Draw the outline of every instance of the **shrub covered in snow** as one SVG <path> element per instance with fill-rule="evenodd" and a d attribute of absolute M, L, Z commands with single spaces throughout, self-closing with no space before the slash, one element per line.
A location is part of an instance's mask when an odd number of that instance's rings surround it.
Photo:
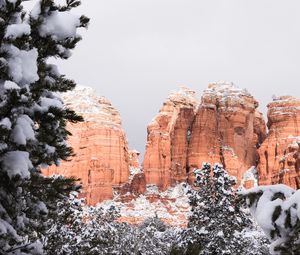
<path fill-rule="evenodd" d="M 172 254 L 229 254 L 251 254 L 255 255 L 262 254 L 266 254 L 267 251 L 264 238 L 257 236 L 253 237 L 254 232 L 259 233 L 252 224 L 251 220 L 241 208 L 234 190 L 234 186 L 236 182 L 234 177 L 230 176 L 222 166 L 216 163 L 212 169 L 210 164 L 205 163 L 202 168 L 194 171 L 196 178 L 195 182 L 196 186 L 196 190 L 190 190 L 189 198 L 192 209 L 189 217 L 188 228 L 184 230 L 180 238 L 178 247 L 174 249 Z M 260 241 L 254 241 L 257 237 Z"/>
<path fill-rule="evenodd" d="M 70 200 L 66 200 L 57 204 L 61 212 L 53 222 L 52 227 L 48 233 L 46 243 L 46 250 L 48 254 L 73 254 L 71 255 L 91 254 L 100 255 L 113 254 L 117 255 L 122 254 L 126 255 L 137 254 L 149 255 L 156 254 L 169 254 L 177 239 L 180 232 L 179 228 L 173 228 L 164 224 L 158 217 L 149 218 L 139 225 L 131 225 L 127 223 L 115 221 L 119 216 L 119 209 L 111 205 L 107 206 L 103 205 L 99 205 L 95 207 L 86 207 L 82 205 L 82 201 L 79 200 L 73 195 Z"/>
<path fill-rule="evenodd" d="M 22 0 L 0 0 L 0 254 L 43 254 L 42 238 L 48 227 L 47 219 L 55 215 L 57 201 L 67 195 L 72 190 L 77 189 L 73 179 L 53 178 L 46 178 L 40 175 L 40 166 L 45 165 L 58 164 L 61 159 L 66 159 L 73 153 L 71 148 L 65 143 L 69 133 L 66 129 L 67 121 L 75 122 L 82 120 L 75 112 L 65 107 L 57 92 L 67 91 L 75 87 L 75 83 L 59 73 L 56 66 L 47 63 L 48 58 L 53 57 L 66 59 L 70 56 L 70 52 L 81 38 L 77 33 L 77 28 L 87 26 L 88 22 L 86 17 L 73 15 L 70 10 L 80 4 L 80 0 L 66 0 L 65 6 L 57 5 L 54 0 L 38 0 L 29 16 L 23 9 Z"/>
<path fill-rule="evenodd" d="M 277 185 L 261 186 L 241 192 L 242 195 L 245 199 L 245 201 L 257 221 L 268 237 L 271 242 L 270 249 L 271 254 L 293 255 L 300 254 L 300 190 L 296 191 L 287 186 L 282 184 Z"/>

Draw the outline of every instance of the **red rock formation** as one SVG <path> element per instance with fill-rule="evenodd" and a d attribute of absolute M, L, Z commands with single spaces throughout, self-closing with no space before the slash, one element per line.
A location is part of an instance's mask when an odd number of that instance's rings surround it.
<path fill-rule="evenodd" d="M 151 123 L 148 127 L 147 132 L 148 132 L 146 150 L 143 165 L 147 184 L 156 184 L 161 190 L 165 190 L 177 181 L 186 181 L 186 170 L 187 148 L 191 125 L 194 118 L 195 110 L 197 105 L 197 101 L 195 97 L 195 92 L 185 88 L 181 88 L 178 92 L 171 94 L 160 110 L 158 115 Z"/>
<path fill-rule="evenodd" d="M 275 184 L 282 183 L 290 186 L 296 189 L 300 189 L 300 148 L 299 150 L 300 142 L 300 99 L 288 96 L 284 96 L 276 99 L 268 105 L 268 122 L 269 132 L 268 136 L 259 149 L 260 160 L 258 168 L 259 174 L 259 184 L 262 185 Z"/>
<path fill-rule="evenodd" d="M 193 182 L 193 169 L 201 167 L 203 162 L 208 162 L 212 164 L 218 162 L 222 163 L 226 169 L 231 175 L 236 176 L 239 184 L 242 176 L 250 167 L 256 165 L 258 157 L 257 152 L 257 146 L 264 140 L 266 132 L 264 121 L 261 114 L 257 111 L 258 103 L 247 91 L 239 89 L 230 83 L 224 83 L 213 83 L 208 86 L 203 95 L 191 131 L 191 138 L 188 151 L 189 181 Z"/>
<path fill-rule="evenodd" d="M 130 201 L 138 196 L 142 194 L 146 191 L 146 181 L 144 173 L 140 172 L 136 174 L 135 174 L 130 177 L 128 182 L 127 182 L 118 189 L 120 195 L 121 195 L 120 199 L 123 201 Z"/>
<path fill-rule="evenodd" d="M 140 152 L 139 152 L 136 150 L 129 150 L 129 167 L 132 168 L 141 168 L 139 161 L 139 158 Z"/>
<path fill-rule="evenodd" d="M 112 187 L 120 185 L 128 181 L 129 173 L 129 156 L 126 136 L 121 126 L 121 122 L 119 113 L 112 106 L 108 100 L 103 97 L 98 97 L 92 89 L 84 87 L 78 87 L 75 91 L 69 92 L 63 96 L 65 103 L 75 110 L 76 112 L 84 117 L 85 121 L 81 123 L 73 124 L 69 124 L 69 129 L 73 135 L 69 141 L 74 150 L 77 155 L 69 161 L 63 161 L 59 167 L 51 167 L 43 172 L 47 175 L 60 174 L 67 176 L 74 176 L 81 179 L 83 186 L 82 196 L 86 197 L 87 204 L 93 205 L 103 200 L 112 198 Z"/>

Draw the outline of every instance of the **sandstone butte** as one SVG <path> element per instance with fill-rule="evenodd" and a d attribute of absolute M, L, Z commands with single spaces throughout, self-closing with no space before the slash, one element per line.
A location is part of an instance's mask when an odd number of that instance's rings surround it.
<path fill-rule="evenodd" d="M 177 182 L 186 181 L 187 172 L 186 168 L 187 164 L 188 138 L 192 123 L 194 119 L 198 103 L 194 91 L 193 91 L 182 86 L 179 91 L 171 94 L 161 108 L 158 115 L 152 120 L 147 129 L 147 141 L 143 164 L 143 168 L 145 175 L 147 184 L 154 184 L 158 186 L 160 190 L 165 190 L 169 187 Z"/>
<path fill-rule="evenodd" d="M 268 136 L 259 149 L 260 162 L 258 166 L 259 181 L 259 185 L 265 185 L 281 183 L 288 185 L 296 189 L 300 189 L 300 148 L 299 150 L 300 142 L 300 100 L 290 96 L 283 96 L 275 99 L 268 106 L 268 123 L 267 123 L 269 130 Z"/>
<path fill-rule="evenodd" d="M 244 174 L 250 167 L 257 165 L 258 159 L 257 147 L 264 141 L 266 134 L 266 129 L 264 120 L 262 114 L 257 110 L 258 102 L 245 90 L 238 88 L 231 83 L 221 82 L 210 84 L 204 92 L 191 128 L 191 136 L 188 149 L 188 163 L 189 181 L 192 182 L 193 178 L 193 169 L 201 167 L 203 162 L 208 162 L 212 164 L 218 162 L 222 164 L 230 174 L 236 177 L 239 185 Z"/>
<path fill-rule="evenodd" d="M 129 150 L 126 135 L 122 128 L 120 115 L 107 99 L 97 96 L 91 88 L 79 87 L 74 91 L 64 94 L 63 98 L 66 104 L 84 117 L 85 122 L 74 124 L 69 124 L 68 128 L 73 135 L 69 141 L 77 155 L 69 161 L 63 161 L 59 167 L 53 166 L 43 171 L 45 175 L 59 174 L 80 178 L 83 186 L 82 196 L 86 198 L 87 204 L 92 205 L 113 197 L 113 190 L 120 192 L 119 201 L 128 202 L 140 194 L 145 193 L 147 184 L 156 184 L 160 190 L 165 190 L 179 182 L 186 181 L 193 182 L 193 169 L 200 168 L 203 162 L 219 162 L 224 165 L 230 174 L 237 177 L 238 182 L 250 189 L 256 181 L 256 172 L 250 167 L 258 165 L 259 184 L 266 184 L 285 183 L 295 188 L 299 188 L 299 150 L 300 136 L 298 126 L 300 119 L 300 100 L 290 97 L 282 97 L 278 98 L 268 105 L 268 121 L 269 133 L 266 139 L 266 126 L 261 113 L 257 109 L 259 103 L 246 91 L 238 88 L 230 83 L 221 82 L 210 84 L 203 94 L 201 100 L 197 100 L 194 91 L 183 87 L 178 91 L 173 93 L 166 99 L 158 114 L 148 126 L 147 142 L 142 171 L 138 160 L 139 152 L 133 150 Z"/>
<path fill-rule="evenodd" d="M 52 166 L 43 172 L 47 175 L 58 174 L 80 178 L 83 186 L 82 196 L 86 198 L 87 204 L 93 205 L 99 202 L 113 197 L 113 187 L 118 187 L 129 180 L 129 165 L 137 166 L 138 162 L 136 151 L 129 152 L 126 135 L 121 126 L 121 122 L 120 115 L 107 99 L 103 97 L 96 96 L 94 91 L 91 88 L 79 86 L 74 90 L 63 95 L 63 99 L 68 106 L 84 117 L 84 122 L 73 124 L 69 124 L 68 128 L 73 135 L 69 137 L 69 143 L 74 149 L 76 156 L 69 161 L 63 161 L 59 167 Z"/>
<path fill-rule="evenodd" d="M 188 180 L 191 184 L 193 181 L 193 170 L 197 168 L 201 168 L 203 162 L 207 162 L 214 163 L 218 162 L 222 163 L 230 174 L 236 176 L 239 184 L 244 173 L 252 166 L 256 166 L 258 159 L 257 148 L 262 142 L 266 135 L 265 123 L 261 113 L 257 111 L 258 103 L 247 91 L 235 87 L 232 83 L 219 82 L 210 84 L 203 94 L 200 104 L 195 97 L 195 92 L 185 88 L 181 88 L 178 92 L 171 94 L 162 107 L 157 115 L 148 127 L 148 136 L 143 166 L 147 184 L 156 184 L 162 191 L 177 182 Z"/>

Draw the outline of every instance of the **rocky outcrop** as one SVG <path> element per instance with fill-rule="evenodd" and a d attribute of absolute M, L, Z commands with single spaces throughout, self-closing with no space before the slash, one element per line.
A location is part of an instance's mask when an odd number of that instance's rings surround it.
<path fill-rule="evenodd" d="M 160 190 L 165 190 L 179 182 L 188 181 L 193 182 L 193 170 L 201 167 L 203 162 L 214 163 L 218 162 L 222 163 L 230 174 L 236 176 L 239 184 L 249 187 L 257 185 L 257 175 L 259 184 L 270 184 L 283 183 L 295 188 L 300 188 L 300 177 L 299 173 L 300 163 L 299 153 L 300 149 L 300 100 L 292 97 L 281 97 L 276 99 L 268 105 L 268 121 L 269 133 L 266 139 L 266 126 L 261 113 L 257 109 L 259 103 L 246 91 L 238 88 L 230 83 L 221 82 L 210 84 L 204 92 L 200 102 L 197 101 L 194 91 L 183 87 L 177 92 L 171 94 L 161 108 L 158 114 L 149 125 L 146 148 L 142 171 L 139 162 L 139 152 L 128 150 L 127 138 L 122 128 L 120 116 L 118 112 L 106 98 L 97 96 L 92 89 L 85 87 L 78 87 L 75 91 L 69 92 L 63 96 L 65 103 L 85 118 L 85 122 L 67 125 L 73 135 L 69 141 L 76 154 L 70 161 L 63 161 L 59 167 L 51 167 L 43 171 L 46 175 L 59 174 L 80 178 L 83 185 L 82 196 L 86 198 L 87 204 L 92 205 L 113 197 L 113 189 L 120 195 L 118 199 L 128 202 L 145 192 L 148 184 L 157 185 Z M 257 166 L 257 173 L 252 166 Z"/>
<path fill-rule="evenodd" d="M 74 176 L 81 179 L 83 186 L 82 196 L 86 198 L 86 202 L 91 205 L 95 204 L 106 199 L 111 199 L 113 195 L 113 187 L 116 187 L 128 181 L 129 175 L 129 167 L 130 155 L 128 151 L 127 138 L 121 126 L 121 120 L 118 112 L 106 98 L 96 96 L 94 91 L 90 88 L 84 87 L 77 87 L 74 91 L 64 94 L 63 97 L 66 104 L 71 108 L 84 117 L 84 123 L 69 124 L 68 128 L 73 135 L 70 137 L 69 142 L 77 155 L 69 161 L 63 161 L 59 167 L 53 166 L 43 172 L 47 175 L 60 174 L 67 176 Z"/>
<path fill-rule="evenodd" d="M 147 184 L 156 184 L 161 190 L 165 190 L 178 181 L 185 181 L 187 171 L 186 167 L 188 142 L 192 123 L 194 118 L 197 102 L 194 91 L 182 87 L 179 91 L 171 94 L 163 105 L 158 114 L 149 125 L 147 131 L 148 132 L 146 149 L 144 159 L 143 166 Z"/>
<path fill-rule="evenodd" d="M 239 184 L 244 173 L 252 166 L 256 166 L 258 158 L 257 148 L 264 139 L 266 134 L 265 124 L 261 113 L 257 111 L 258 103 L 246 90 L 239 89 L 231 83 L 220 82 L 210 84 L 203 94 L 191 131 L 191 139 L 189 144 L 188 153 L 189 180 L 192 182 L 193 178 L 192 170 L 201 167 L 203 162 L 208 162 L 212 164 L 218 162 L 222 163 L 228 172 L 232 175 L 236 177 Z"/>
<path fill-rule="evenodd" d="M 131 200 L 136 198 L 140 195 L 144 193 L 146 190 L 146 181 L 144 173 L 139 171 L 139 172 L 134 174 L 130 176 L 128 181 L 117 189 L 115 189 L 119 196 L 118 196 L 121 201 L 131 201 Z"/>
<path fill-rule="evenodd" d="M 140 152 L 139 152 L 136 150 L 129 150 L 129 167 L 132 168 L 141 168 L 139 161 Z"/>
<path fill-rule="evenodd" d="M 144 161 L 144 168 L 147 184 L 156 184 L 162 191 L 177 182 L 188 180 L 192 184 L 194 175 L 192 171 L 196 168 L 201 168 L 203 162 L 208 162 L 212 164 L 218 162 L 222 163 L 230 174 L 236 176 L 239 184 L 244 173 L 251 167 L 257 165 L 258 157 L 257 148 L 262 142 L 266 135 L 266 127 L 261 113 L 257 111 L 258 103 L 247 91 L 235 87 L 232 83 L 219 82 L 210 84 L 204 92 L 199 107 L 194 92 L 187 89 L 182 89 L 178 92 L 171 95 L 164 104 L 159 114 L 148 127 L 148 136 L 145 156 Z"/>
<path fill-rule="evenodd" d="M 300 189 L 300 148 L 299 150 L 300 142 L 300 100 L 290 96 L 282 96 L 284 97 L 275 98 L 268 106 L 268 123 L 269 133 L 267 138 L 258 150 L 260 158 L 258 169 L 259 177 L 259 184 L 262 185 L 275 184 L 282 183 L 290 186 L 296 189 Z"/>

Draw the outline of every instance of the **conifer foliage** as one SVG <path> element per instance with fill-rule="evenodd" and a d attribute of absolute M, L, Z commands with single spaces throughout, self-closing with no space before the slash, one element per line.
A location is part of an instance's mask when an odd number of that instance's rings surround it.
<path fill-rule="evenodd" d="M 165 255 L 169 254 L 180 233 L 180 229 L 165 225 L 158 217 L 149 218 L 138 225 L 133 225 L 123 222 L 118 222 L 119 214 L 120 209 L 111 204 L 111 206 L 99 205 L 95 207 L 85 207 L 73 192 L 70 200 L 65 200 L 58 204 L 60 211 L 59 215 L 53 222 L 47 236 L 47 243 L 46 248 L 47 254 L 68 255 L 79 255 L 83 254 L 90 255 L 104 255 L 108 254 L 117 255 L 129 255 L 133 254 L 150 255 L 154 254 Z"/>
<path fill-rule="evenodd" d="M 236 183 L 235 177 L 230 176 L 222 166 L 216 163 L 212 169 L 210 164 L 204 163 L 202 169 L 198 169 L 194 171 L 196 180 L 195 181 L 196 190 L 190 190 L 189 198 L 191 207 L 191 214 L 189 218 L 188 227 L 183 233 L 181 237 L 181 243 L 178 249 L 173 251 L 173 254 L 195 254 L 193 255 L 203 254 L 265 254 L 263 244 L 265 242 L 255 244 L 252 237 L 246 238 L 243 232 L 248 228 L 252 227 L 252 223 L 249 217 L 242 211 L 236 195 L 234 191 L 234 186 Z"/>
<path fill-rule="evenodd" d="M 293 255 L 300 254 L 300 190 L 296 191 L 285 185 L 279 184 L 277 185 L 261 186 L 241 192 L 242 195 L 245 199 L 246 205 L 249 207 L 257 222 L 262 228 L 271 242 L 270 249 L 270 254 L 285 255 Z"/>
<path fill-rule="evenodd" d="M 47 61 L 50 57 L 66 59 L 71 56 L 71 51 L 82 38 L 77 33 L 77 29 L 88 25 L 88 18 L 72 14 L 71 10 L 80 4 L 80 0 L 66 0 L 65 5 L 57 5 L 54 0 L 38 0 L 30 14 L 25 12 L 22 5 L 23 0 L 0 0 L 0 254 L 43 254 L 43 236 L 48 227 L 48 218 L 55 215 L 57 199 L 61 199 L 77 188 L 73 179 L 55 178 L 45 178 L 40 173 L 40 167 L 44 165 L 58 164 L 61 159 L 67 159 L 73 152 L 66 142 L 69 133 L 66 129 L 66 123 L 81 121 L 81 117 L 64 105 L 57 92 L 64 92 L 75 88 L 75 83 L 59 73 L 58 68 L 54 65 L 48 64 Z"/>

